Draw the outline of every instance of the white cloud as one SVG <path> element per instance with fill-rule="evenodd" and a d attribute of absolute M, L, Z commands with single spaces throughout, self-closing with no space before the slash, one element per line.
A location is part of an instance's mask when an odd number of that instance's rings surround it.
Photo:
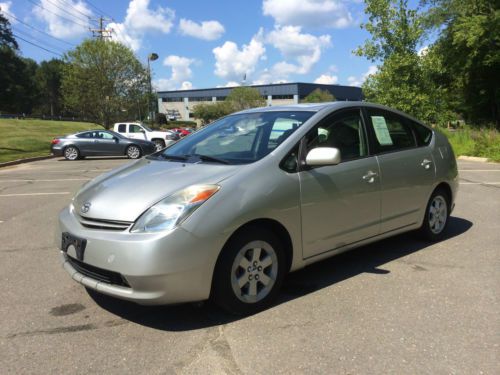
<path fill-rule="evenodd" d="M 251 39 L 250 43 L 239 48 L 237 44 L 231 41 L 227 41 L 221 46 L 214 48 L 213 51 L 216 61 L 215 66 L 215 73 L 216 75 L 229 81 L 238 81 L 242 80 L 244 76 L 253 73 L 259 60 L 263 59 L 266 51 L 262 40 L 262 35 L 263 31 L 259 29 L 259 32 Z"/>
<path fill-rule="evenodd" d="M 346 6 L 345 3 L 339 0 L 263 0 L 263 13 L 274 18 L 277 24 L 282 25 L 290 25 L 312 27 L 328 27 L 341 28 L 349 26 L 353 24 L 353 18 Z"/>
<path fill-rule="evenodd" d="M 349 85 L 352 86 L 358 86 L 358 87 L 362 85 L 370 75 L 376 74 L 378 70 L 378 67 L 374 65 L 370 65 L 372 66 L 369 66 L 368 71 L 364 73 L 361 77 L 353 76 L 349 76 L 347 79 Z"/>
<path fill-rule="evenodd" d="M 185 19 L 180 19 L 179 29 L 182 35 L 186 35 L 205 40 L 215 40 L 220 38 L 225 31 L 224 26 L 217 21 L 204 21 L 199 24 L 191 20 Z"/>
<path fill-rule="evenodd" d="M 13 18 L 8 15 L 10 14 L 14 15 L 10 8 L 12 4 L 11 0 L 6 2 L 0 2 L 0 13 L 1 13 L 8 19 L 11 24 L 14 24 L 18 22 Z"/>
<path fill-rule="evenodd" d="M 307 74 L 315 63 L 319 61 L 323 49 L 331 45 L 331 39 L 329 35 L 314 36 L 310 34 L 302 33 L 300 26 L 276 26 L 274 30 L 269 33 L 266 38 L 266 42 L 272 45 L 280 51 L 285 59 L 293 59 L 294 63 L 283 61 L 276 64 L 272 69 L 273 71 L 281 76 L 286 77 L 291 74 Z"/>
<path fill-rule="evenodd" d="M 63 9 L 67 12 L 63 12 L 57 7 L 55 2 L 48 0 L 40 0 L 39 6 L 33 6 L 33 12 L 36 17 L 47 24 L 47 30 L 50 35 L 60 38 L 69 38 L 71 39 L 83 36 L 89 32 L 90 24 L 89 20 L 84 17 L 80 12 L 84 14 L 92 15 L 92 12 L 83 1 L 66 0 L 67 6 Z"/>
<path fill-rule="evenodd" d="M 128 7 L 125 19 L 123 23 L 108 23 L 107 28 L 113 30 L 113 39 L 118 41 L 136 51 L 140 49 L 144 35 L 150 33 L 157 33 L 168 34 L 171 30 L 173 26 L 175 15 L 174 9 L 159 6 L 154 10 L 149 8 L 150 0 L 131 0 Z"/>
<path fill-rule="evenodd" d="M 180 89 L 185 90 L 193 88 L 191 81 L 187 81 L 192 77 L 192 71 L 190 65 L 196 61 L 190 58 L 173 55 L 164 58 L 163 65 L 171 68 L 171 75 L 169 78 L 165 78 L 155 81 L 155 86 L 160 90 L 171 90 Z"/>
<path fill-rule="evenodd" d="M 325 74 L 323 74 L 314 80 L 314 83 L 321 84 L 336 84 L 338 81 L 338 76 Z"/>

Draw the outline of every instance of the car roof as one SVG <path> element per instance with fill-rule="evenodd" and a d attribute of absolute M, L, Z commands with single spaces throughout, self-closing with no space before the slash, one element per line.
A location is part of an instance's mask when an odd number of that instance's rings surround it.
<path fill-rule="evenodd" d="M 384 110 L 395 113 L 408 118 L 421 124 L 425 125 L 424 123 L 408 114 L 392 108 L 383 105 L 362 101 L 334 101 L 336 102 L 314 103 L 307 103 L 283 105 L 273 106 L 254 108 L 237 112 L 236 114 L 268 112 L 287 111 L 301 111 L 318 112 L 324 110 L 336 110 L 346 108 L 358 107 L 373 108 Z"/>

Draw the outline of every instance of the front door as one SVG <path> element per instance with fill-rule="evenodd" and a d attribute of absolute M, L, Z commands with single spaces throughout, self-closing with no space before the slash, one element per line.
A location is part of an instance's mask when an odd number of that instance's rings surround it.
<path fill-rule="evenodd" d="M 301 189 L 302 234 L 304 259 L 351 244 L 370 237 L 375 236 L 379 233 L 380 207 L 380 173 L 377 159 L 368 152 L 366 133 L 359 108 L 333 114 L 326 118 L 309 133 L 304 141 L 308 145 L 303 145 L 303 154 L 316 147 L 334 147 L 340 149 L 341 161 L 338 165 L 325 166 L 302 170 L 299 174 Z"/>

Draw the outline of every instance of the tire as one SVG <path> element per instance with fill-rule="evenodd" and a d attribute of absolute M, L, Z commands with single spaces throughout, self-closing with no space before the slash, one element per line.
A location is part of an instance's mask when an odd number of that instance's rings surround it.
<path fill-rule="evenodd" d="M 164 141 L 160 139 L 156 139 L 152 142 L 155 144 L 156 150 L 157 151 L 163 150 L 162 149 L 166 146 Z"/>
<path fill-rule="evenodd" d="M 137 159 L 141 157 L 142 153 L 141 148 L 135 145 L 131 145 L 127 147 L 126 152 L 127 157 L 131 159 Z"/>
<path fill-rule="evenodd" d="M 69 146 L 64 149 L 64 156 L 66 160 L 74 161 L 80 158 L 80 152 L 78 148 L 74 146 Z"/>
<path fill-rule="evenodd" d="M 422 238 L 429 241 L 437 241 L 443 239 L 449 221 L 450 211 L 450 199 L 446 191 L 442 189 L 436 189 L 432 194 L 427 205 L 423 223 L 419 231 Z"/>
<path fill-rule="evenodd" d="M 213 299 L 215 303 L 225 310 L 233 314 L 240 315 L 252 314 L 268 307 L 276 297 L 278 293 L 286 273 L 286 262 L 282 243 L 275 234 L 261 227 L 249 227 L 232 238 L 224 247 L 220 255 L 215 268 L 213 280 Z"/>

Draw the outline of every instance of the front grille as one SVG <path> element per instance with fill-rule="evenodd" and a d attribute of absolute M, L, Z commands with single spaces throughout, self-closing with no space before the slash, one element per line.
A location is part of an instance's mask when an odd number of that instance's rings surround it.
<path fill-rule="evenodd" d="M 103 269 L 84 263 L 73 258 L 67 255 L 67 260 L 76 271 L 92 279 L 103 282 L 109 284 L 130 288 L 130 286 L 123 276 L 119 273 Z"/>
<path fill-rule="evenodd" d="M 78 220 L 82 226 L 93 229 L 109 230 L 118 231 L 123 231 L 129 228 L 134 222 L 124 221 L 112 220 L 98 219 L 85 217 L 78 215 Z"/>

